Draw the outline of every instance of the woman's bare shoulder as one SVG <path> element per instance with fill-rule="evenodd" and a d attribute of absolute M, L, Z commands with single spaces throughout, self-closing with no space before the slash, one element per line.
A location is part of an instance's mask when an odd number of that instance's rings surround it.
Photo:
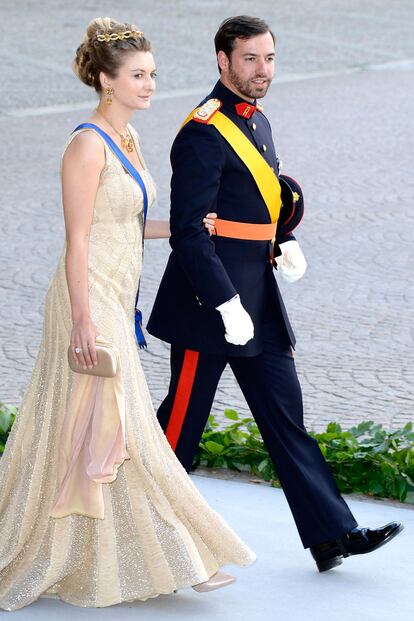
<path fill-rule="evenodd" d="M 86 163 L 90 165 L 94 164 L 103 167 L 105 163 L 105 148 L 102 140 L 94 130 L 85 129 L 76 134 L 66 149 L 63 158 L 63 162 L 74 161 L 80 164 Z"/>

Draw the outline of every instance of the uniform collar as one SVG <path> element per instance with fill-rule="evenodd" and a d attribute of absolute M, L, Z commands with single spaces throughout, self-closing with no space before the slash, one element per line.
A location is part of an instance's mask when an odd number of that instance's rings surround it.
<path fill-rule="evenodd" d="M 220 100 L 225 108 L 230 109 L 235 114 L 243 118 L 250 118 L 256 109 L 256 99 L 254 102 L 250 102 L 244 99 L 229 89 L 219 80 L 216 84 L 211 94 L 211 96 Z"/>

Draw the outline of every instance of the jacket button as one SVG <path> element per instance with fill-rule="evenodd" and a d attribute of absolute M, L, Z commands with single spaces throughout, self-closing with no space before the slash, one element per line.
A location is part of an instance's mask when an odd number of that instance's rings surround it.
<path fill-rule="evenodd" d="M 256 131 L 257 127 L 255 123 L 253 121 L 252 126 L 252 130 L 255 131 Z"/>
<path fill-rule="evenodd" d="M 262 145 L 262 151 L 265 152 L 267 151 L 267 147 L 264 143 L 264 145 Z"/>

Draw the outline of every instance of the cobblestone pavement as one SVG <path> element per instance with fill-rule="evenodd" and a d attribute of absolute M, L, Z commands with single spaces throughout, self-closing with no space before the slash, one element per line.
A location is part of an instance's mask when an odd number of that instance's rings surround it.
<path fill-rule="evenodd" d="M 304 394 L 307 426 L 319 430 L 331 419 L 348 425 L 367 418 L 396 427 L 414 418 L 411 391 L 414 379 L 412 341 L 413 283 L 413 195 L 414 41 L 412 34 L 414 7 L 411 1 L 371 2 L 314 0 L 312 7 L 301 0 L 286 3 L 257 1 L 253 11 L 267 19 L 277 34 L 278 77 L 264 103 L 286 171 L 300 180 L 306 197 L 306 216 L 297 235 L 309 263 L 307 275 L 297 283 L 282 287 L 298 340 L 296 359 Z M 3 93 L 0 104 L 2 202 L 0 209 L 0 374 L 0 400 L 18 404 L 28 380 L 41 336 L 43 297 L 64 239 L 59 182 L 59 157 L 68 134 L 78 122 L 86 119 L 95 99 L 71 74 L 70 61 L 89 19 L 101 13 L 138 23 L 154 41 L 159 74 L 159 94 L 150 111 L 135 118 L 148 164 L 158 184 L 158 199 L 153 216 L 168 217 L 169 147 L 180 122 L 217 79 L 212 40 L 220 20 L 228 15 L 251 11 L 251 2 L 177 1 L 171 6 L 157 0 L 121 4 L 95 0 L 66 2 L 62 0 L 18 1 L 0 13 L 4 27 L 0 44 Z M 147 318 L 169 251 L 167 241 L 149 241 L 146 246 L 141 305 Z M 165 394 L 168 380 L 168 346 L 152 338 L 142 357 L 155 406 Z M 213 409 L 219 415 L 226 406 L 248 412 L 230 372 L 224 373 Z"/>

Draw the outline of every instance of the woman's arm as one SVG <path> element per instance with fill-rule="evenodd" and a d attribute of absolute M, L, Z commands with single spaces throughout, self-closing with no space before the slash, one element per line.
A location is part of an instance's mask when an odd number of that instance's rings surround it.
<path fill-rule="evenodd" d="M 170 234 L 169 221 L 165 220 L 148 220 L 146 221 L 144 237 L 146 239 L 150 239 L 169 238 Z"/>
<path fill-rule="evenodd" d="M 89 238 L 96 195 L 99 183 L 100 174 L 105 164 L 105 155 L 103 145 L 98 136 L 90 132 L 83 132 L 76 136 L 66 151 L 63 159 L 62 172 L 62 194 L 67 243 L 66 260 L 66 275 L 71 305 L 73 327 L 71 337 L 71 347 L 74 358 L 85 368 L 97 363 L 95 344 L 97 333 L 90 316 L 88 286 L 88 254 Z M 75 346 L 82 349 L 81 354 L 75 354 Z"/>
<path fill-rule="evenodd" d="M 146 239 L 170 238 L 170 230 L 169 221 L 159 220 L 147 220 L 146 223 L 144 237 Z M 203 222 L 208 231 L 210 235 L 214 232 L 214 221 L 217 217 L 217 213 L 208 213 L 203 220 Z"/>

